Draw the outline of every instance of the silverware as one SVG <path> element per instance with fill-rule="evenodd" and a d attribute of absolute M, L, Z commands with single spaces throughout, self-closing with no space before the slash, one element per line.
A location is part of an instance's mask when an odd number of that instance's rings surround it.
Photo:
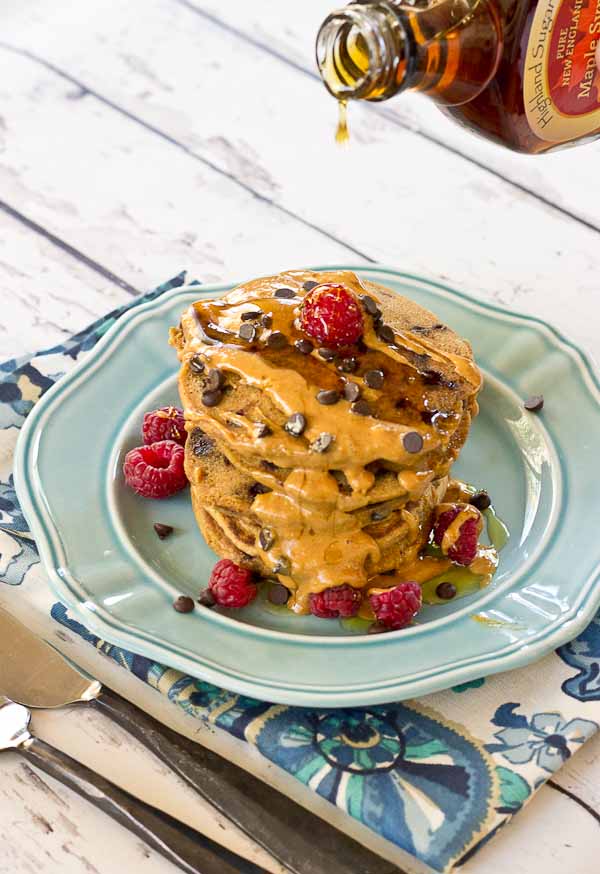
<path fill-rule="evenodd" d="M 294 874 L 347 874 L 354 871 L 363 874 L 401 874 L 400 870 L 261 780 L 206 748 L 180 735 L 68 664 L 62 656 L 7 613 L 0 609 L 0 692 L 30 707 L 58 707 L 69 703 L 86 702 L 120 725 L 151 751 L 226 817 Z"/>
<path fill-rule="evenodd" d="M 138 836 L 150 847 L 156 850 L 188 874 L 263 874 L 262 870 L 167 815 L 126 792 L 65 754 L 32 735 L 29 730 L 30 710 L 0 695 L 0 751 L 14 750 L 22 755 L 27 761 L 63 783 Z"/>

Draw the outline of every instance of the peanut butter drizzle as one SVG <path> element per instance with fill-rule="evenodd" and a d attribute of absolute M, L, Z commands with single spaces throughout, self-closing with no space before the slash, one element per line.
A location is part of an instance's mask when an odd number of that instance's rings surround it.
<path fill-rule="evenodd" d="M 414 425 L 351 413 L 349 402 L 343 399 L 328 407 L 315 400 L 319 389 L 343 384 L 344 377 L 320 360 L 315 349 L 309 357 L 317 361 L 328 384 L 315 384 L 305 376 L 304 356 L 288 347 L 285 356 L 295 356 L 288 366 L 280 366 L 266 343 L 271 332 L 282 331 L 290 342 L 301 335 L 296 324 L 305 280 L 342 283 L 358 295 L 366 293 L 377 299 L 353 272 L 314 273 L 292 272 L 243 284 L 222 299 L 197 302 L 183 317 L 182 326 L 186 340 L 180 356 L 184 364 L 198 354 L 205 365 L 236 376 L 245 383 L 260 389 L 285 416 L 302 412 L 307 424 L 302 437 L 293 437 L 278 426 L 270 436 L 258 437 L 259 424 L 229 410 L 199 406 L 185 410 L 187 422 L 200 428 L 219 443 L 220 448 L 256 480 L 273 490 L 255 497 L 251 508 L 261 527 L 270 529 L 276 537 L 273 547 L 265 553 L 257 542 L 255 552 L 293 594 L 289 606 L 298 613 L 309 612 L 309 594 L 346 583 L 362 589 L 368 582 L 369 567 L 379 559 L 380 547 L 349 511 L 366 506 L 376 477 L 365 467 L 380 458 L 397 468 L 398 491 L 405 505 L 421 497 L 446 470 L 431 469 L 428 454 L 448 443 L 461 416 L 448 415 L 449 429 L 445 434 L 426 424 Z M 406 352 L 426 355 L 433 361 L 446 363 L 470 386 L 473 397 L 482 383 L 478 369 L 469 359 L 437 349 L 420 337 L 408 332 L 396 332 L 394 347 L 379 339 L 367 314 L 363 339 L 366 346 L 386 357 L 390 372 L 399 364 L 419 372 Z M 251 346 L 238 338 L 243 313 L 253 308 L 272 315 L 272 327 L 264 328 L 257 323 L 257 337 Z M 417 430 L 424 442 L 421 451 L 408 454 L 403 445 L 403 435 Z M 325 453 L 311 452 L 309 446 L 324 431 L 334 436 L 334 442 Z M 283 483 L 260 464 L 261 459 L 291 471 Z M 341 470 L 352 489 L 352 496 L 342 494 L 330 470 Z M 413 539 L 420 522 L 405 508 L 401 516 Z M 362 397 L 375 404 L 382 392 L 368 388 L 361 381 Z M 275 298 L 276 289 L 293 288 L 296 298 Z M 280 572 L 282 559 L 289 564 L 285 573 Z M 408 558 L 414 563 L 417 559 L 416 551 Z"/>

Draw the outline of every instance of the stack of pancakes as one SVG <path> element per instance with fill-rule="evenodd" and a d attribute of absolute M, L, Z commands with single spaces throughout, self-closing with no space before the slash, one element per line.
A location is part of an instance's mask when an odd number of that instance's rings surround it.
<path fill-rule="evenodd" d="M 469 344 L 413 302 L 348 271 L 318 272 L 293 271 L 245 283 L 220 299 L 198 301 L 185 314 L 170 338 L 181 360 L 179 387 L 189 435 L 186 447 L 186 467 L 196 519 L 209 545 L 218 553 L 278 581 L 290 591 L 288 606 L 298 613 L 308 613 L 310 593 L 345 584 L 367 591 L 370 578 L 414 563 L 428 539 L 435 507 L 445 499 L 451 467 L 468 434 L 481 381 Z M 300 321 L 302 298 L 317 285 L 340 283 L 360 300 L 364 319 L 364 336 L 354 347 L 342 350 L 322 349 L 302 331 Z"/>

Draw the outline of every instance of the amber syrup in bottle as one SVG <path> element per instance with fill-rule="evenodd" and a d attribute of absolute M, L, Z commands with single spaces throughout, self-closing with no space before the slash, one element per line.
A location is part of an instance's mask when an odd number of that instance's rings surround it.
<path fill-rule="evenodd" d="M 427 0 L 367 2 L 357 1 L 331 14 L 322 25 L 317 40 L 317 60 L 324 83 L 340 103 L 343 113 L 348 100 L 383 101 L 405 90 L 420 92 L 434 99 L 440 108 L 463 126 L 513 150 L 534 154 L 600 137 L 600 77 L 595 58 L 600 40 L 600 0 Z"/>

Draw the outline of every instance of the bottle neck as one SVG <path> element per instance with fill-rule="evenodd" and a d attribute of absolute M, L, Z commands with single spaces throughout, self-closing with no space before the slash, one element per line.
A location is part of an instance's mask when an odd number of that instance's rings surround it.
<path fill-rule="evenodd" d="M 317 61 L 325 86 L 338 100 L 361 99 L 379 102 L 407 89 L 425 92 L 444 105 L 458 105 L 474 98 L 485 86 L 495 73 L 502 50 L 502 28 L 494 0 L 383 0 L 376 2 L 357 1 L 331 14 L 322 25 L 317 38 Z"/>

